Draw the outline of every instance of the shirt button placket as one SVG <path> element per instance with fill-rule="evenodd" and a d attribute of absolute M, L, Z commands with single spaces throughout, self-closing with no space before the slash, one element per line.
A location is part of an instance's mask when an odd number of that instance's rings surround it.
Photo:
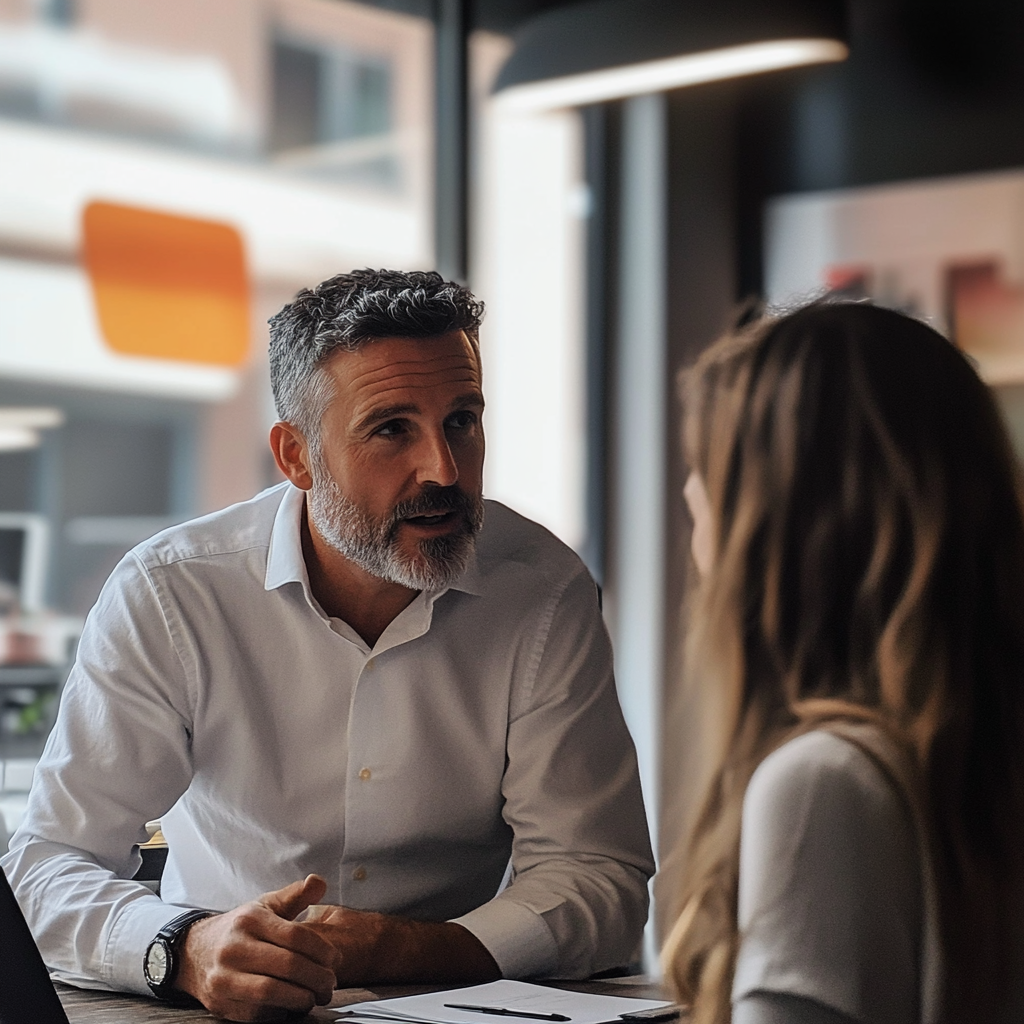
<path fill-rule="evenodd" d="M 351 872 L 350 876 L 353 881 L 357 883 L 364 882 L 368 877 L 368 873 L 367 868 L 363 865 L 357 865 Z M 370 767 L 364 766 L 358 771 L 357 776 L 358 780 L 362 782 L 367 782 L 371 780 L 372 776 L 372 771 Z M 365 662 L 363 671 L 366 673 L 373 673 L 376 658 L 371 656 Z"/>

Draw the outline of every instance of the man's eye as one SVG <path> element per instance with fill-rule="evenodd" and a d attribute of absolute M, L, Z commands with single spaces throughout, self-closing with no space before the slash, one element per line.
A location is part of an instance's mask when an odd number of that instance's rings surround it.
<path fill-rule="evenodd" d="M 477 422 L 477 418 L 475 414 L 469 411 L 460 411 L 453 414 L 448 418 L 447 423 L 450 426 L 461 429 L 472 427 Z"/>
<path fill-rule="evenodd" d="M 405 432 L 405 426 L 403 422 L 399 420 L 393 420 L 385 423 L 374 432 L 379 436 L 394 436 Z"/>

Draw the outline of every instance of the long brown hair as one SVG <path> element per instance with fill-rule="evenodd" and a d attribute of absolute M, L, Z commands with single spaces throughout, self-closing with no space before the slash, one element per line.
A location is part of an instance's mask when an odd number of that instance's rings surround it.
<path fill-rule="evenodd" d="M 687 674 L 717 698 L 716 770 L 683 858 L 678 917 L 663 954 L 668 975 L 701 1024 L 730 1020 L 729 995 L 738 943 L 736 912 L 741 805 L 750 777 L 764 756 L 795 735 L 835 717 L 870 717 L 900 743 L 920 770 L 938 888 L 944 964 L 943 1020 L 984 1020 L 1007 987 L 1005 945 L 1023 904 L 1008 893 L 1020 895 L 1024 869 L 1024 521 L 1018 467 L 992 396 L 960 352 L 928 326 L 900 314 L 862 303 L 819 303 L 734 333 L 707 350 L 684 378 L 684 445 L 691 466 L 705 481 L 714 520 L 714 566 L 694 594 L 687 648 Z"/>

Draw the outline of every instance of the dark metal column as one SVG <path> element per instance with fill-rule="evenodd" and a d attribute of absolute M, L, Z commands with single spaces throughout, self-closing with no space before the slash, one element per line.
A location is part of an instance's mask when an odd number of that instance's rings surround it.
<path fill-rule="evenodd" d="M 470 0 L 436 0 L 435 15 L 435 238 L 436 267 L 445 278 L 466 282 L 468 275 L 468 102 L 467 67 Z"/>
<path fill-rule="evenodd" d="M 618 104 L 603 104 L 582 108 L 585 178 L 589 196 L 586 233 L 585 278 L 586 413 L 585 534 L 581 556 L 599 585 L 603 585 L 606 570 L 609 438 L 610 411 L 608 389 L 609 380 L 610 326 L 615 321 L 618 234 L 617 214 L 620 108 Z"/>

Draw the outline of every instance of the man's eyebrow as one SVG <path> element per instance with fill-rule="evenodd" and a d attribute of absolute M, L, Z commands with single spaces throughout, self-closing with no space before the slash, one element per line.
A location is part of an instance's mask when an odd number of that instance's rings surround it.
<path fill-rule="evenodd" d="M 419 412 L 419 406 L 414 403 L 402 403 L 381 407 L 370 412 L 356 424 L 356 429 L 361 431 L 393 418 L 408 414 L 415 414 Z M 449 407 L 453 410 L 484 406 L 483 395 L 478 391 L 471 391 L 454 398 Z"/>
<path fill-rule="evenodd" d="M 402 403 L 383 407 L 373 410 L 357 423 L 357 429 L 362 430 L 398 416 L 419 411 L 418 406 L 412 403 Z"/>
<path fill-rule="evenodd" d="M 457 397 L 450 404 L 450 409 L 457 409 L 475 406 L 483 407 L 485 405 L 482 393 L 478 391 L 471 391 Z"/>

